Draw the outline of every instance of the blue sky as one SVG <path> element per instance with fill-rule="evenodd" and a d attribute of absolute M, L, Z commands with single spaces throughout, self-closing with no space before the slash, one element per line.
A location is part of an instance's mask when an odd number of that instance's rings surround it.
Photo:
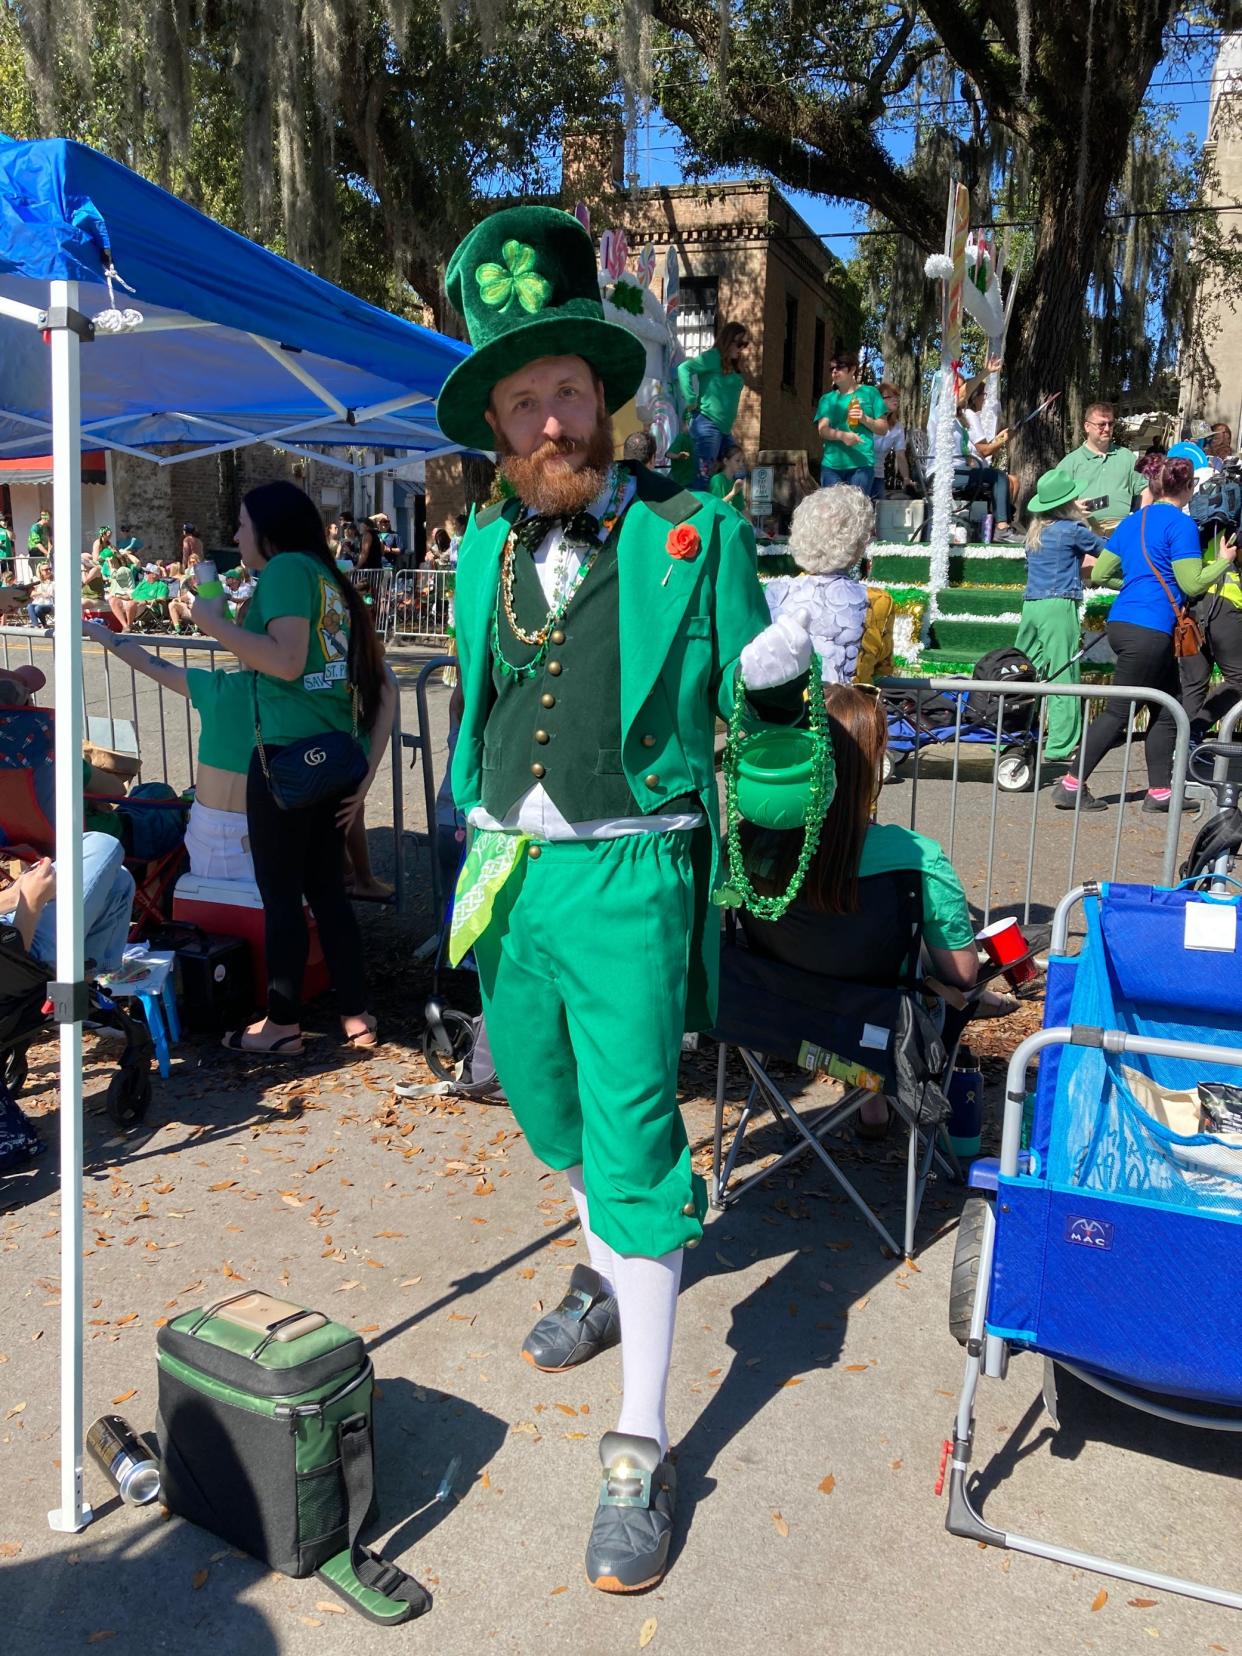
<path fill-rule="evenodd" d="M 1176 108 L 1180 131 L 1201 141 L 1206 130 L 1214 46 L 1208 46 L 1193 61 L 1163 64 L 1154 77 L 1148 100 L 1151 106 Z M 852 233 L 865 227 L 866 211 L 852 203 L 830 202 L 816 196 L 784 188 L 784 193 L 813 230 L 826 238 L 826 245 L 843 260 L 851 257 L 856 244 Z M 641 185 L 681 183 L 683 179 L 677 163 L 677 133 L 658 118 L 652 119 L 640 136 L 638 161 Z M 892 149 L 899 162 L 909 154 L 910 139 L 898 133 Z"/>

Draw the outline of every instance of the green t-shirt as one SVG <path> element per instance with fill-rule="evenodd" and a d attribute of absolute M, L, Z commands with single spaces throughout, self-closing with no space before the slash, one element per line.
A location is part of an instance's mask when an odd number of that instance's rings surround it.
<path fill-rule="evenodd" d="M 855 445 L 826 441 L 821 462 L 823 467 L 844 472 L 860 469 L 874 470 L 874 433 L 863 424 L 849 429 L 848 413 L 851 403 L 857 399 L 865 416 L 876 420 L 886 415 L 885 403 L 876 387 L 862 385 L 848 393 L 829 391 L 822 396 L 813 416 L 816 425 L 825 420 L 836 430 L 855 429 L 861 441 Z"/>
<path fill-rule="evenodd" d="M 1118 520 L 1130 514 L 1134 497 L 1142 492 L 1147 480 L 1136 469 L 1134 451 L 1126 447 L 1113 448 L 1106 455 L 1099 455 L 1084 442 L 1064 459 L 1057 469 L 1068 474 L 1079 486 L 1078 499 L 1108 498 L 1108 505 L 1097 510 L 1092 516 L 1102 521 Z"/>
<path fill-rule="evenodd" d="M 669 450 L 668 473 L 670 479 L 683 489 L 692 487 L 695 475 L 695 468 L 692 439 L 688 430 L 684 429 L 678 433 Z"/>
<path fill-rule="evenodd" d="M 244 622 L 246 631 L 263 634 L 271 621 L 289 615 L 309 620 L 308 650 L 302 673 L 290 682 L 259 673 L 259 701 L 263 738 L 266 746 L 281 746 L 329 730 L 350 731 L 353 722 L 352 699 L 348 680 L 349 610 L 333 577 L 319 560 L 308 554 L 287 552 L 274 556 L 260 573 Z"/>
<path fill-rule="evenodd" d="M 31 526 L 28 534 L 27 547 L 27 552 L 36 552 L 47 547 L 50 541 L 50 525 L 36 523 Z"/>
<path fill-rule="evenodd" d="M 735 496 L 726 502 L 726 498 L 733 487 L 735 480 L 720 472 L 713 475 L 709 482 L 708 488 L 711 494 L 737 511 L 743 516 L 747 516 L 744 493 Z"/>
<path fill-rule="evenodd" d="M 200 716 L 200 731 L 197 750 L 198 762 L 230 773 L 246 775 L 254 745 L 253 673 L 248 670 L 233 671 L 190 668 L 187 672 L 187 687 L 190 701 Z"/>
<path fill-rule="evenodd" d="M 928 946 L 945 949 L 967 948 L 975 939 L 968 903 L 961 883 L 949 859 L 936 841 L 898 825 L 872 825 L 866 834 L 859 869 L 859 878 L 901 870 L 918 870 L 921 876 L 924 911 L 924 937 Z"/>
<path fill-rule="evenodd" d="M 14 556 L 15 546 L 13 534 L 7 527 L 0 525 L 0 558 L 10 558 Z"/>
<path fill-rule="evenodd" d="M 718 348 L 713 347 L 699 356 L 682 362 L 677 369 L 679 387 L 687 404 L 695 400 L 691 377 L 697 378 L 699 411 L 721 432 L 731 434 L 737 415 L 744 379 L 740 372 L 724 373 Z"/>

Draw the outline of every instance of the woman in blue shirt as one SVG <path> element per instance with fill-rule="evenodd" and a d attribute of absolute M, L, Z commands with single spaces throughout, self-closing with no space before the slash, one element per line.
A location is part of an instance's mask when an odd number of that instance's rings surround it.
<path fill-rule="evenodd" d="M 1116 656 L 1114 685 L 1165 691 L 1176 699 L 1180 691 L 1178 666 L 1173 650 L 1173 632 L 1179 604 L 1202 594 L 1225 573 L 1237 555 L 1233 540 L 1223 543 L 1221 554 L 1212 564 L 1203 563 L 1197 526 L 1184 510 L 1194 490 L 1194 473 L 1187 459 L 1167 460 L 1159 479 L 1151 479 L 1155 503 L 1121 520 L 1091 571 L 1091 585 L 1120 585 L 1111 609 L 1106 633 Z M 1067 775 L 1053 788 L 1053 801 L 1059 808 L 1073 809 L 1080 792 L 1082 810 L 1106 809 L 1084 786 L 1103 755 L 1122 739 L 1129 722 L 1129 703 L 1111 699 L 1089 728 L 1079 775 Z M 1144 743 L 1149 786 L 1142 810 L 1167 813 L 1171 794 L 1172 758 L 1176 729 L 1171 711 L 1153 707 Z"/>
<path fill-rule="evenodd" d="M 1078 683 L 1079 607 L 1083 592 L 1082 575 L 1092 567 L 1105 542 L 1090 529 L 1085 515 L 1076 503 L 1079 484 L 1065 472 L 1055 469 L 1040 476 L 1036 494 L 1025 505 L 1030 522 L 1026 537 L 1027 567 L 1026 587 L 1016 645 L 1030 658 L 1042 678 L 1057 678 L 1064 683 Z M 1075 697 L 1049 697 L 1044 751 L 1049 760 L 1056 761 L 1074 757 L 1081 739 L 1083 703 Z"/>

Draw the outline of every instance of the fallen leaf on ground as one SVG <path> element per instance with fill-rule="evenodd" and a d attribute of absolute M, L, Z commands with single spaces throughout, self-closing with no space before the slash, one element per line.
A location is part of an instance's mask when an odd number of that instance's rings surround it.
<path fill-rule="evenodd" d="M 490 1471 L 484 1470 L 481 1475 L 480 1480 L 481 1487 L 485 1489 L 491 1489 Z"/>
<path fill-rule="evenodd" d="M 783 1388 L 793 1387 L 803 1383 L 803 1377 L 795 1376 L 788 1379 L 781 1384 Z"/>
<path fill-rule="evenodd" d="M 192 1588 L 197 1591 L 204 1587 L 209 1578 L 209 1569 L 203 1568 L 194 1572 L 192 1576 Z"/>
<path fill-rule="evenodd" d="M 314 1608 L 319 1611 L 329 1613 L 336 1615 L 345 1615 L 347 1612 L 345 1606 L 341 1604 L 328 1601 L 316 1601 Z"/>
<path fill-rule="evenodd" d="M 477 1196 L 484 1196 L 494 1192 L 494 1186 L 487 1178 L 481 1178 L 473 1188 L 473 1193 Z"/>
<path fill-rule="evenodd" d="M 549 1596 L 557 1596 L 568 1591 L 567 1585 L 561 1585 L 552 1589 Z"/>
<path fill-rule="evenodd" d="M 787 1522 L 779 1511 L 774 1511 L 772 1515 L 772 1519 L 774 1527 L 779 1537 L 786 1538 L 789 1534 L 789 1526 Z"/>
<path fill-rule="evenodd" d="M 314 1617 L 301 1614 L 298 1618 L 303 1625 L 313 1628 L 323 1627 L 322 1621 Z"/>
<path fill-rule="evenodd" d="M 422 1280 L 421 1275 L 403 1280 L 398 1286 L 404 1288 L 419 1284 Z"/>
<path fill-rule="evenodd" d="M 379 1331 L 380 1324 L 371 1324 L 361 1327 L 357 1332 L 361 1335 L 371 1334 Z"/>
<path fill-rule="evenodd" d="M 27 1402 L 23 1401 L 11 1407 L 6 1413 L 4 1417 L 7 1420 L 12 1418 L 24 1412 L 27 1406 Z"/>
<path fill-rule="evenodd" d="M 1097 1593 L 1092 1601 L 1090 1608 L 1093 1613 L 1103 1608 L 1107 1602 L 1109 1596 L 1107 1590 L 1101 1588 Z"/>
<path fill-rule="evenodd" d="M 234 1179 L 226 1179 L 212 1184 L 207 1187 L 208 1191 L 213 1192 L 226 1190 L 235 1186 L 238 1182 Z"/>
<path fill-rule="evenodd" d="M 18 1555 L 22 1550 L 22 1544 L 18 1542 L 5 1541 L 0 1543 L 0 1557 L 13 1557 Z"/>
<path fill-rule="evenodd" d="M 557 1410 L 570 1417 L 577 1418 L 577 1411 L 575 1407 L 562 1403 L 558 1403 L 554 1405 Z"/>
<path fill-rule="evenodd" d="M 134 1311 L 124 1315 L 116 1320 L 116 1327 L 124 1327 L 129 1325 L 138 1320 L 139 1316 L 138 1312 Z"/>
<path fill-rule="evenodd" d="M 1135 1598 L 1127 1601 L 1128 1607 L 1145 1608 L 1154 1607 L 1158 1601 L 1150 1598 Z"/>
<path fill-rule="evenodd" d="M 869 1365 L 862 1364 L 845 1365 L 845 1372 L 855 1373 L 866 1372 Z"/>
<path fill-rule="evenodd" d="M 640 1632 L 638 1644 L 640 1649 L 644 1649 L 653 1639 L 658 1627 L 657 1617 L 649 1617 L 642 1625 Z"/>
<path fill-rule="evenodd" d="M 825 1495 L 831 1494 L 835 1488 L 835 1477 L 831 1474 L 827 1474 L 818 1486 L 819 1492 Z"/>
<path fill-rule="evenodd" d="M 111 1399 L 113 1406 L 120 1406 L 137 1395 L 138 1388 L 132 1388 Z"/>
<path fill-rule="evenodd" d="M 100 1629 L 93 1632 L 88 1636 L 86 1642 L 91 1645 L 98 1644 L 111 1639 L 117 1636 L 115 1630 Z"/>
<path fill-rule="evenodd" d="M 334 1291 L 341 1292 L 352 1290 L 360 1285 L 359 1280 L 349 1280 L 339 1285 Z"/>

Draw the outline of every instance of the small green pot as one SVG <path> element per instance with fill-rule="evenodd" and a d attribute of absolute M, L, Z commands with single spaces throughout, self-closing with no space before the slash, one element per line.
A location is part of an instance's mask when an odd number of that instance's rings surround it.
<path fill-rule="evenodd" d="M 785 830 L 805 827 L 815 769 L 815 741 L 809 730 L 771 726 L 756 733 L 741 749 L 737 763 L 736 790 L 737 808 L 742 818 L 760 827 Z"/>

